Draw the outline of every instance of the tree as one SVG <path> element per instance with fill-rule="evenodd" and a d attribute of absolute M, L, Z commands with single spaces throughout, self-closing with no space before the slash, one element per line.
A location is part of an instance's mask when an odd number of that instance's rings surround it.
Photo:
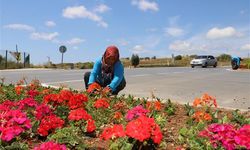
<path fill-rule="evenodd" d="M 132 54 L 131 61 L 131 65 L 135 67 L 139 65 L 140 60 L 138 55 L 136 54 Z"/>
<path fill-rule="evenodd" d="M 230 56 L 232 55 L 226 54 L 222 54 L 217 57 L 218 61 L 230 61 L 232 57 Z"/>
<path fill-rule="evenodd" d="M 156 56 L 154 56 L 150 59 L 156 59 Z"/>
<path fill-rule="evenodd" d="M 180 55 L 178 55 L 173 59 L 177 60 L 181 60 L 182 58 L 182 56 Z"/>
<path fill-rule="evenodd" d="M 4 59 L 1 54 L 0 57 L 0 65 Z"/>

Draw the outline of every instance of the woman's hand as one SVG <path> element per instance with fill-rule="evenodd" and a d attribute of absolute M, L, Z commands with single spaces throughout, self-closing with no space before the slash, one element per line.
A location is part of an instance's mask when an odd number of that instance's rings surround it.
<path fill-rule="evenodd" d="M 106 95 L 111 94 L 112 91 L 110 87 L 106 86 L 108 87 L 106 87 L 102 90 L 103 94 L 105 94 Z"/>
<path fill-rule="evenodd" d="M 93 82 L 95 83 L 90 84 L 87 90 L 88 93 L 93 93 L 94 91 L 98 91 L 102 88 L 101 87 L 97 82 Z"/>

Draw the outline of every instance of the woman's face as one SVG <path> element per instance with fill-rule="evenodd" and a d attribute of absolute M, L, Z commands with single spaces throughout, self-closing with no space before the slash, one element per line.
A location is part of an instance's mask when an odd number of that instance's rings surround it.
<path fill-rule="evenodd" d="M 109 65 L 113 65 L 115 62 L 115 57 L 113 56 L 109 56 L 111 57 L 106 58 L 105 63 Z"/>

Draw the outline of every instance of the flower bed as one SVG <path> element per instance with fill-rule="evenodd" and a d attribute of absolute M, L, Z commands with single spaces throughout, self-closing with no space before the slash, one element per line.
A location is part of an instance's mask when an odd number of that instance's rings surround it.
<path fill-rule="evenodd" d="M 137 99 L 132 96 L 127 96 L 111 97 L 106 95 L 98 94 L 90 95 L 84 91 L 67 90 L 62 88 L 58 89 L 48 88 L 42 87 L 38 81 L 32 81 L 28 86 L 21 86 L 22 81 L 15 85 L 8 85 L 0 84 L 0 149 L 30 149 L 41 150 L 53 149 L 57 150 L 76 149 L 185 149 L 189 148 L 194 149 L 239 149 L 241 148 L 250 149 L 249 141 L 250 125 L 249 112 L 231 111 L 217 108 L 217 104 L 215 99 L 207 94 L 202 95 L 201 98 L 195 98 L 193 105 L 181 105 L 168 100 L 164 103 L 160 100 L 150 100 L 145 98 Z"/>

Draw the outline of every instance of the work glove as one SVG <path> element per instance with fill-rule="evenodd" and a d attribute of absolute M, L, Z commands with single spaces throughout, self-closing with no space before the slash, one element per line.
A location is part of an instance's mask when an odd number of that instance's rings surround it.
<path fill-rule="evenodd" d="M 94 83 L 90 84 L 87 90 L 88 93 L 94 93 L 96 91 L 100 91 L 101 87 L 97 82 L 92 82 Z"/>

